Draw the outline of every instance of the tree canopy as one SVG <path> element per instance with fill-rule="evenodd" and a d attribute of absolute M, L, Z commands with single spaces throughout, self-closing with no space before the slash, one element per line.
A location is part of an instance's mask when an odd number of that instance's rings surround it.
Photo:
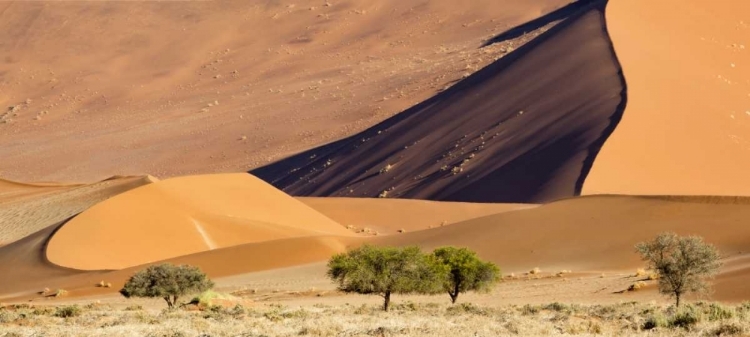
<path fill-rule="evenodd" d="M 340 291 L 364 294 L 374 294 L 382 296 L 384 300 L 383 310 L 387 311 L 389 307 L 391 294 L 432 294 L 441 292 L 448 271 L 445 265 L 436 262 L 433 256 L 422 253 L 418 247 L 395 248 L 389 247 L 375 247 L 366 245 L 354 250 L 333 256 L 328 263 L 328 276 L 339 284 Z"/>
<path fill-rule="evenodd" d="M 500 269 L 494 264 L 490 262 L 486 262 L 479 259 L 476 253 L 466 248 L 447 247 L 443 247 L 435 250 L 433 254 L 438 262 L 443 264 L 449 271 L 448 277 L 444 278 L 443 289 L 450 295 L 452 303 L 456 303 L 459 293 L 471 291 L 483 291 L 488 290 L 493 284 L 499 280 L 500 274 Z"/>
<path fill-rule="evenodd" d="M 676 301 L 676 307 L 680 305 L 681 295 L 692 292 L 702 292 L 708 290 L 710 284 L 708 279 L 717 273 L 721 265 L 719 252 L 713 245 L 705 243 L 701 237 L 695 236 L 681 237 L 674 233 L 664 233 L 657 236 L 654 240 L 637 244 L 636 249 L 641 255 L 643 260 L 648 262 L 649 266 L 659 274 L 659 290 L 662 294 L 666 294 L 674 297 Z"/>
<path fill-rule="evenodd" d="M 186 265 L 181 265 L 177 266 L 172 264 L 165 263 L 163 264 L 153 265 L 134 274 L 125 284 L 120 293 L 127 298 L 132 297 L 160 297 L 164 299 L 170 308 L 177 304 L 178 298 L 184 295 L 202 292 L 212 288 L 215 284 L 197 267 Z"/>

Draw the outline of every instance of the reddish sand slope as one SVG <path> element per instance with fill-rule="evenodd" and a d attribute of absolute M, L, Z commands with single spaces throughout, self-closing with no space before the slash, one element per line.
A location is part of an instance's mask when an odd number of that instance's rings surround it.
<path fill-rule="evenodd" d="M 355 230 L 371 229 L 379 234 L 396 234 L 400 229 L 408 232 L 443 226 L 471 219 L 499 213 L 536 207 L 536 205 L 526 204 L 500 204 L 439 202 L 419 200 L 395 199 L 334 198 L 301 197 L 297 199 L 326 216 L 345 226 L 350 227 Z"/>
<path fill-rule="evenodd" d="M 584 187 L 584 193 L 736 195 L 750 195 L 750 63 L 750 2 L 742 0 L 713 1 L 687 0 L 678 2 L 639 0 L 611 0 L 607 10 L 607 19 L 616 52 L 622 64 L 628 87 L 629 100 L 622 121 L 603 148 Z"/>
<path fill-rule="evenodd" d="M 391 197 L 457 201 L 492 202 L 542 202 L 577 195 L 600 147 L 617 123 L 624 103 L 623 81 L 605 29 L 603 8 L 588 7 L 531 42 L 444 92 L 360 134 L 295 156 L 251 172 L 290 194 L 300 196 Z"/>
<path fill-rule="evenodd" d="M 244 173 L 232 174 L 182 177 L 169 179 L 152 184 L 124 193 L 97 205 L 79 215 L 67 223 L 52 237 L 47 248 L 47 257 L 51 262 L 61 266 L 85 270 L 104 269 L 120 269 L 198 252 L 247 243 L 294 237 L 318 235 L 351 235 L 350 231 L 335 222 L 260 180 Z"/>
<path fill-rule="evenodd" d="M 62 221 L 110 197 L 153 181 L 153 177 L 115 177 L 96 183 L 75 185 L 53 184 L 27 184 L 0 180 L 0 245 L 15 241 L 58 222 Z"/>
<path fill-rule="evenodd" d="M 144 1 L 52 1 L 0 2 L 0 112 L 0 176 L 17 180 L 90 181 L 117 174 L 151 174 L 162 177 L 202 173 L 239 172 L 360 131 L 435 94 L 440 89 L 504 55 L 512 45 L 503 43 L 486 49 L 476 48 L 494 35 L 567 4 L 569 0 L 475 0 L 463 3 L 452 0 L 386 0 L 286 1 L 234 0 L 230 1 Z"/>

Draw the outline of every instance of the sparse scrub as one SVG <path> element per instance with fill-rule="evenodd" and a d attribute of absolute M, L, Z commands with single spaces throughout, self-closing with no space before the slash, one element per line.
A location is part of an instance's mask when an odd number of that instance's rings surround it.
<path fill-rule="evenodd" d="M 386 313 L 371 305 L 313 305 L 296 308 L 275 304 L 260 305 L 252 310 L 213 306 L 202 311 L 194 311 L 167 309 L 155 316 L 144 310 L 133 311 L 111 310 L 107 304 L 93 305 L 90 310 L 80 308 L 76 315 L 64 317 L 55 313 L 69 311 L 68 306 L 44 306 L 14 305 L 0 308 L 0 336 L 114 336 L 125 335 L 148 336 L 291 336 L 299 335 L 318 336 L 408 336 L 416 337 L 439 336 L 498 336 L 517 335 L 521 336 L 568 335 L 645 336 L 740 336 L 747 333 L 750 322 L 735 317 L 714 322 L 710 321 L 709 313 L 715 310 L 710 303 L 667 308 L 650 304 L 628 303 L 588 306 L 555 303 L 539 305 L 489 307 L 468 303 L 454 305 L 430 303 L 404 302 Z M 729 311 L 742 312 L 742 306 L 722 305 Z M 52 314 L 35 314 L 36 309 L 44 309 Z"/>
<path fill-rule="evenodd" d="M 57 317 L 66 318 L 79 316 L 81 313 L 81 308 L 76 305 L 69 305 L 71 306 L 58 307 L 56 313 L 55 311 L 55 316 Z"/>

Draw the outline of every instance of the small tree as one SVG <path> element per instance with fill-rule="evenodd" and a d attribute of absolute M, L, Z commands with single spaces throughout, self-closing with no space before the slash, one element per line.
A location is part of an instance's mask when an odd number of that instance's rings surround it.
<path fill-rule="evenodd" d="M 162 297 L 167 303 L 169 308 L 173 308 L 177 303 L 178 298 L 184 295 L 202 292 L 212 288 L 215 284 L 197 267 L 186 265 L 175 266 L 164 262 L 164 264 L 153 265 L 144 270 L 138 272 L 131 277 L 120 291 L 121 294 L 127 298 L 134 297 Z"/>
<path fill-rule="evenodd" d="M 682 295 L 691 292 L 702 292 L 708 290 L 710 284 L 707 279 L 716 274 L 721 265 L 719 251 L 712 245 L 705 243 L 702 238 L 695 236 L 681 237 L 673 233 L 665 233 L 658 235 L 653 241 L 638 243 L 635 248 L 641 255 L 643 260 L 648 262 L 649 266 L 659 274 L 659 292 L 674 297 L 678 308 Z"/>
<path fill-rule="evenodd" d="M 397 248 L 387 247 L 382 248 L 366 245 L 349 252 L 333 256 L 328 263 L 328 275 L 333 281 L 338 283 L 341 291 L 352 293 L 367 294 L 376 294 L 382 296 L 384 300 L 383 310 L 388 311 L 391 294 L 408 294 L 412 293 L 427 294 L 434 294 L 442 291 L 441 287 L 444 279 L 447 275 L 447 270 L 442 265 L 435 262 L 432 256 L 423 254 L 418 247 Z"/>
<path fill-rule="evenodd" d="M 466 248 L 447 247 L 443 247 L 435 250 L 433 254 L 438 262 L 444 265 L 449 271 L 449 276 L 444 280 L 443 289 L 450 295 L 452 303 L 455 303 L 460 293 L 470 291 L 483 291 L 488 290 L 493 284 L 499 280 L 500 274 L 500 269 L 494 264 L 490 262 L 484 262 L 477 257 L 476 253 Z"/>

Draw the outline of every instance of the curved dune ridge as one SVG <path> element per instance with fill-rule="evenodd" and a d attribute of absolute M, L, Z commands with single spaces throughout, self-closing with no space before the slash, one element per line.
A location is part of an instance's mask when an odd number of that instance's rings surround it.
<path fill-rule="evenodd" d="M 619 66 L 606 32 L 602 1 L 594 1 L 534 40 L 440 94 L 361 133 L 252 171 L 256 175 L 294 196 L 391 197 L 452 201 L 537 203 L 577 195 L 599 149 L 619 120 L 625 101 L 625 89 Z"/>
<path fill-rule="evenodd" d="M 297 199 L 319 212 L 345 226 L 358 230 L 370 229 L 376 231 L 378 235 L 396 233 L 400 231 L 415 231 L 444 226 L 471 219 L 504 212 L 533 208 L 539 206 L 531 204 L 501 204 L 479 203 L 444 202 L 403 199 L 330 198 L 313 197 L 298 197 Z"/>
<path fill-rule="evenodd" d="M 112 177 L 103 181 L 87 184 L 22 183 L 4 180 L 0 180 L 0 245 L 10 243 L 68 218 L 85 210 L 101 201 L 131 189 L 153 182 L 153 177 L 145 176 L 143 177 Z"/>
<path fill-rule="evenodd" d="M 332 235 L 352 235 L 349 231 L 337 223 L 254 177 L 243 173 L 201 176 L 191 176 L 168 179 L 127 192 L 99 204 L 77 216 L 62 227 L 51 239 L 47 248 L 47 257 L 50 262 L 66 267 L 85 270 L 110 269 L 120 269 L 174 257 L 247 243 L 305 236 Z"/>
<path fill-rule="evenodd" d="M 686 0 L 677 2 L 640 0 L 612 0 L 607 9 L 607 21 L 616 52 L 622 64 L 629 90 L 629 100 L 622 121 L 603 148 L 584 186 L 584 194 L 653 194 L 750 195 L 750 77 L 750 2 L 739 0 L 719 1 Z"/>

